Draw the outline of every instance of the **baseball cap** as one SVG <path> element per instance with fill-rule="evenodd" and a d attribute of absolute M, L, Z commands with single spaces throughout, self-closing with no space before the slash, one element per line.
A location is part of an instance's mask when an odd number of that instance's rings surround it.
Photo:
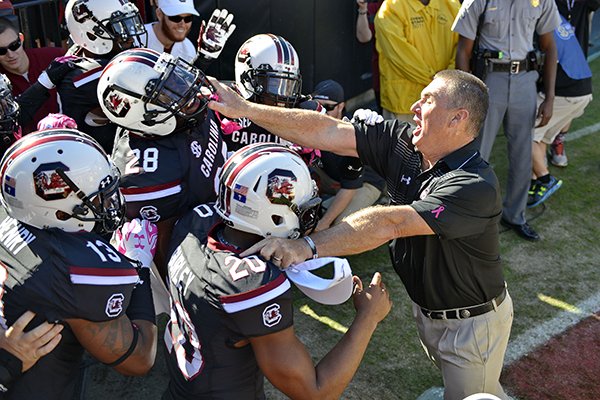
<path fill-rule="evenodd" d="M 313 91 L 312 96 L 315 100 L 328 100 L 333 102 L 338 103 L 345 101 L 344 91 L 341 85 L 337 82 L 333 80 L 326 80 L 318 83 Z"/>
<path fill-rule="evenodd" d="M 308 297 L 322 304 L 331 305 L 342 304 L 352 296 L 353 287 L 352 272 L 349 264 L 346 259 L 333 257 L 324 257 L 322 258 L 312 259 L 299 264 L 294 265 L 285 270 L 287 277 L 291 281 Z M 309 271 L 311 271 L 333 265 L 333 277 L 329 278 L 323 278 Z"/>
<path fill-rule="evenodd" d="M 165 15 L 170 16 L 185 14 L 191 14 L 199 17 L 199 14 L 195 8 L 193 0 L 158 0 L 158 6 Z"/>

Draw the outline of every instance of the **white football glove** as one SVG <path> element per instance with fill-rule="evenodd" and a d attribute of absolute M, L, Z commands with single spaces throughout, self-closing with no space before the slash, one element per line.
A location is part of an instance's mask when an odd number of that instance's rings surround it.
<path fill-rule="evenodd" d="M 158 230 L 155 224 L 146 220 L 141 220 L 136 218 L 129 222 L 127 222 L 118 230 L 114 232 L 113 240 L 118 251 L 128 257 L 132 259 L 140 261 L 143 267 L 149 268 L 152 262 L 156 250 Z"/>
<path fill-rule="evenodd" d="M 367 124 L 365 125 L 373 126 L 381 122 L 385 119 L 375 111 L 368 109 L 357 109 L 354 113 L 352 118 L 352 122 L 359 123 L 361 122 Z"/>
<path fill-rule="evenodd" d="M 198 51 L 204 58 L 215 59 L 219 56 L 228 39 L 235 29 L 236 25 L 232 23 L 234 16 L 225 9 L 221 10 L 215 8 L 208 22 L 202 21 L 200 32 L 198 39 Z"/>

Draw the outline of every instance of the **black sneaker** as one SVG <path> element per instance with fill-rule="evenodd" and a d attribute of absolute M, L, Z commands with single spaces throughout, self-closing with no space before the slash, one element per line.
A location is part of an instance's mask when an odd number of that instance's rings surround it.
<path fill-rule="evenodd" d="M 534 207 L 539 205 L 545 201 L 561 187 L 564 181 L 558 179 L 551 175 L 548 183 L 538 182 L 532 196 L 530 190 L 528 198 L 528 208 Z"/>
<path fill-rule="evenodd" d="M 538 185 L 541 183 L 537 180 L 532 180 L 531 183 L 530 188 L 528 192 L 528 196 L 527 205 L 528 207 L 532 207 L 532 204 L 535 203 L 536 199 L 535 200 L 535 195 L 538 189 Z"/>

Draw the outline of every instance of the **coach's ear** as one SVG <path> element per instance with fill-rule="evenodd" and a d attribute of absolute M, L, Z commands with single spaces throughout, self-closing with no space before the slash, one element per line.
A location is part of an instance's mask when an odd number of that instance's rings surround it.
<path fill-rule="evenodd" d="M 469 111 L 461 108 L 457 110 L 451 120 L 450 119 L 449 127 L 454 128 L 458 127 L 459 125 L 463 123 L 468 119 L 469 115 Z"/>

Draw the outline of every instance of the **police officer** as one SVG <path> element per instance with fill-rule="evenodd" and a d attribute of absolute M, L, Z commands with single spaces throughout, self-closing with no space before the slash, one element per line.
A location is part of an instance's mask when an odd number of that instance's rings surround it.
<path fill-rule="evenodd" d="M 546 97 L 537 111 L 538 126 L 546 125 L 552 116 L 557 58 L 556 47 L 552 31 L 561 23 L 554 0 L 536 0 L 512 2 L 488 0 L 464 1 L 452 28 L 459 36 L 455 68 L 470 72 L 469 60 L 479 52 L 488 54 L 482 60 L 486 77 L 482 77 L 489 88 L 490 98 L 490 107 L 480 138 L 480 150 L 483 158 L 488 161 L 499 127 L 503 123 L 503 130 L 508 142 L 509 172 L 507 187 L 503 202 L 503 214 L 501 223 L 528 241 L 537 241 L 540 237 L 529 225 L 525 218 L 532 163 L 532 142 L 531 131 L 536 121 L 536 103 L 537 95 L 536 82 L 539 76 L 537 71 L 532 39 L 535 31 L 539 37 L 539 47 L 545 54 L 546 59 L 543 70 L 543 75 Z M 479 48 L 473 48 L 479 28 Z M 480 27 L 480 17 L 483 13 L 483 21 Z"/>

